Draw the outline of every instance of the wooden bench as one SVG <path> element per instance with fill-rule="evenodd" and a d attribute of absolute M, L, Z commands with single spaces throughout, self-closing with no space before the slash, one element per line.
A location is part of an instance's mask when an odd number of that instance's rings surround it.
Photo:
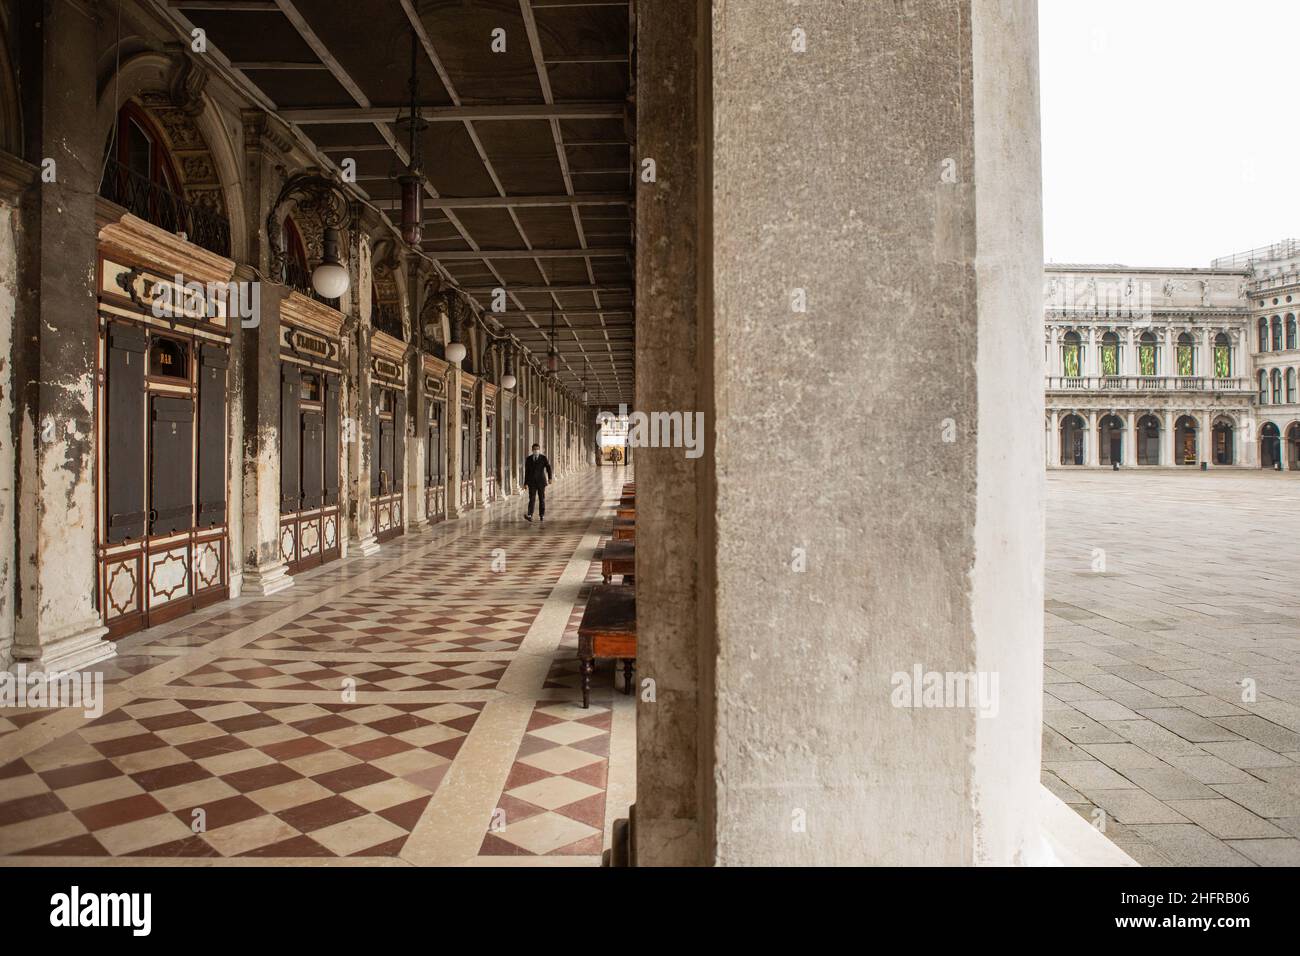
<path fill-rule="evenodd" d="M 614 540 L 606 544 L 602 553 L 602 575 L 604 584 L 609 584 L 613 575 L 622 575 L 624 584 L 629 584 L 635 573 L 635 546 L 634 541 Z"/>
<path fill-rule="evenodd" d="M 580 666 L 583 708 L 589 708 L 590 684 L 596 658 L 623 660 L 624 694 L 631 694 L 636 655 L 636 609 L 635 588 L 604 584 L 593 586 L 578 629 L 579 646 L 578 653 Z"/>
<path fill-rule="evenodd" d="M 635 520 L 635 507 L 633 506 L 620 504 L 616 509 L 616 517 L 620 519 L 626 519 Z"/>
<path fill-rule="evenodd" d="M 631 541 L 635 540 L 635 522 L 634 518 L 615 518 L 613 525 L 613 538 L 616 540 L 624 540 Z"/>

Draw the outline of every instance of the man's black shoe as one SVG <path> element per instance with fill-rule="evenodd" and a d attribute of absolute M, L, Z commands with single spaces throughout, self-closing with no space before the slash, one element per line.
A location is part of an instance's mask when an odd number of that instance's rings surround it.
<path fill-rule="evenodd" d="M 532 520 L 532 515 L 530 514 L 525 514 L 524 518 L 526 519 L 524 520 L 531 522 Z"/>

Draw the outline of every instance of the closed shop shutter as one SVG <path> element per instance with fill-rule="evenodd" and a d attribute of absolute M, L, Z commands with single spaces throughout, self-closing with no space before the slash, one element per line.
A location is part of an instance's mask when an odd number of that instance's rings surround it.
<path fill-rule="evenodd" d="M 110 324 L 107 334 L 105 414 L 106 444 L 106 540 L 110 543 L 142 538 L 145 532 L 144 488 L 145 440 L 146 431 L 144 378 L 146 358 L 147 338 L 143 330 L 118 324 Z"/>
<path fill-rule="evenodd" d="M 194 518 L 192 472 L 194 408 L 191 399 L 154 396 L 152 402 L 152 422 L 150 476 L 151 535 L 166 535 L 191 528 Z"/>

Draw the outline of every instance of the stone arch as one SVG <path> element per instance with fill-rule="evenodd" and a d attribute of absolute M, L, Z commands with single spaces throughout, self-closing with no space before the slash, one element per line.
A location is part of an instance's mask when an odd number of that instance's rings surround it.
<path fill-rule="evenodd" d="M 179 46 L 164 51 L 144 50 L 128 54 L 114 75 L 110 51 L 109 67 L 100 83 L 96 110 L 97 140 L 107 144 L 121 104 L 131 100 L 153 120 L 175 164 L 186 200 L 228 218 L 231 235 L 231 258 L 239 261 L 247 258 L 247 230 L 241 172 L 234 141 L 215 104 L 203 91 L 207 76 Z M 130 41 L 122 41 L 123 53 Z"/>

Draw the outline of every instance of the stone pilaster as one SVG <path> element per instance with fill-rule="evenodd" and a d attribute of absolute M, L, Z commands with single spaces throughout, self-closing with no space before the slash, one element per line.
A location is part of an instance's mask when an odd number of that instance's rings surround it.
<path fill-rule="evenodd" d="M 15 605 L 13 658 L 33 662 L 45 670 L 64 670 L 88 665 L 115 655 L 96 604 L 95 381 L 97 339 L 96 296 L 96 204 L 104 149 L 95 124 L 95 72 L 87 66 L 97 62 L 96 23 L 79 3 L 48 4 L 39 24 L 23 24 L 33 74 L 24 78 L 26 107 L 30 110 L 28 154 L 35 161 L 53 160 L 56 179 L 35 184 L 25 209 L 26 232 L 19 272 L 25 279 L 14 328 L 13 375 L 17 405 L 14 428 L 17 477 L 13 495 L 19 506 L 15 532 L 17 596 Z"/>
<path fill-rule="evenodd" d="M 280 436 L 281 428 L 281 366 L 279 353 L 280 306 L 291 290 L 277 283 L 262 283 L 261 318 L 257 328 L 242 329 L 243 403 L 242 496 L 243 591 L 263 595 L 280 592 L 294 584 L 282 555 L 280 526 L 281 484 Z M 236 272 L 237 281 L 253 273 L 242 265 Z"/>
<path fill-rule="evenodd" d="M 375 535 L 371 505 L 370 482 L 372 459 L 374 455 L 373 414 L 374 400 L 371 390 L 371 356 L 372 312 L 378 305 L 371 300 L 372 264 L 370 243 L 358 237 L 350 242 L 350 278 L 357 286 L 358 313 L 351 340 L 352 361 L 350 371 L 352 391 L 349 397 L 347 415 L 352 425 L 347 429 L 349 439 L 349 481 L 351 496 L 348 530 L 350 547 L 365 555 L 375 554 L 380 548 Z"/>

